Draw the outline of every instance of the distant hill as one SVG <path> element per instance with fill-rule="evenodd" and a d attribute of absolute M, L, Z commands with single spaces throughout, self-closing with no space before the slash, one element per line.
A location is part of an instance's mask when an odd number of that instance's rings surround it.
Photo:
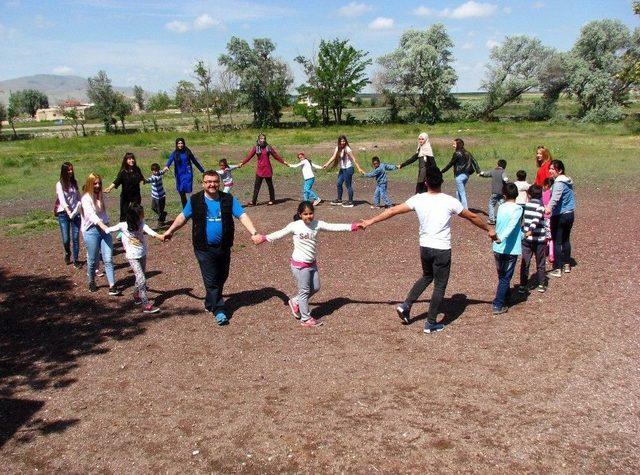
<path fill-rule="evenodd" d="M 0 81 L 0 101 L 6 105 L 8 104 L 9 92 L 27 89 L 36 89 L 45 93 L 49 97 L 49 102 L 52 107 L 58 104 L 59 102 L 70 98 L 82 101 L 87 101 L 86 91 L 87 83 L 87 78 L 76 76 L 68 76 L 41 74 Z M 128 96 L 133 96 L 133 88 L 129 87 L 122 87 L 114 86 L 114 88 Z"/>

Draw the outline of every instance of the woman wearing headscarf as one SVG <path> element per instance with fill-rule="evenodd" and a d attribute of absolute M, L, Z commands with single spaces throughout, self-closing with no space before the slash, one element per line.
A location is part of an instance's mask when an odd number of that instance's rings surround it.
<path fill-rule="evenodd" d="M 427 191 L 426 182 L 426 174 L 428 167 L 437 167 L 429 139 L 428 134 L 423 132 L 419 134 L 418 141 L 418 146 L 414 155 L 402 163 L 398 165 L 399 169 L 408 165 L 418 160 L 418 176 L 416 186 L 416 193 L 423 193 Z"/>
<path fill-rule="evenodd" d="M 164 172 L 169 171 L 169 167 L 174 164 L 174 171 L 176 182 L 176 189 L 179 194 L 181 199 L 183 209 L 187 202 L 188 194 L 192 193 L 193 185 L 193 165 L 195 165 L 201 173 L 205 173 L 205 169 L 192 152 L 186 145 L 184 138 L 177 138 L 175 142 L 175 149 L 171 154 L 164 168 Z"/>
<path fill-rule="evenodd" d="M 275 149 L 268 144 L 264 134 L 259 134 L 255 145 L 239 165 L 241 167 L 251 160 L 254 156 L 257 157 L 256 177 L 255 177 L 253 197 L 251 203 L 255 207 L 263 179 L 267 182 L 269 194 L 269 200 L 268 205 L 273 205 L 275 200 L 275 194 L 272 177 L 273 177 L 273 171 L 270 160 L 270 156 L 284 165 L 288 165 L 280 156 Z"/>

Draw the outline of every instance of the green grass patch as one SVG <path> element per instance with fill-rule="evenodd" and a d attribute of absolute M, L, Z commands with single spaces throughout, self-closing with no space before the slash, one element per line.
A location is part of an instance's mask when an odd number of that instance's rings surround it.
<path fill-rule="evenodd" d="M 0 222 L 4 231 L 7 236 L 17 236 L 25 234 L 37 233 L 47 231 L 58 227 L 58 223 L 56 218 L 51 211 L 47 212 L 43 210 L 30 210 L 25 215 L 9 218 L 1 219 Z"/>

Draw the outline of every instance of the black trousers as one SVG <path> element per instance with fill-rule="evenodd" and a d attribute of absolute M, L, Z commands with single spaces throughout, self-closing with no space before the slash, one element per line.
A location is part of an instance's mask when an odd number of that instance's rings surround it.
<path fill-rule="evenodd" d="M 274 203 L 275 199 L 275 194 L 272 177 L 262 177 L 256 176 L 255 179 L 253 196 L 252 203 L 254 206 L 257 202 L 257 200 L 262 183 L 263 180 L 265 180 L 267 184 L 269 193 L 269 201 Z"/>
<path fill-rule="evenodd" d="M 165 208 L 166 200 L 166 196 L 157 199 L 153 197 L 151 200 L 151 207 L 154 212 L 158 215 L 158 221 L 161 223 L 165 221 L 166 215 Z"/>
<path fill-rule="evenodd" d="M 423 275 L 415 283 L 406 298 L 405 304 L 410 306 L 418 300 L 420 296 L 433 281 L 434 285 L 430 303 L 427 317 L 428 323 L 436 323 L 436 319 L 439 307 L 444 297 L 450 273 L 451 261 L 451 249 L 443 250 L 425 247 L 420 247 L 420 253 Z"/>
<path fill-rule="evenodd" d="M 229 275 L 231 252 L 229 248 L 224 248 L 212 246 L 208 246 L 206 250 L 193 249 L 199 264 L 206 293 L 205 302 L 205 310 L 212 312 L 225 311 L 224 303 L 222 298 L 224 286 Z"/>
<path fill-rule="evenodd" d="M 563 214 L 551 216 L 550 223 L 551 233 L 554 244 L 554 269 L 561 269 L 564 264 L 570 264 L 571 258 L 571 249 L 570 236 L 573 224 L 574 224 L 574 212 L 571 212 Z"/>
<path fill-rule="evenodd" d="M 528 285 L 530 266 L 532 258 L 535 254 L 536 266 L 536 270 L 538 285 L 546 285 L 546 271 L 545 267 L 547 244 L 546 242 L 531 242 L 523 239 L 522 244 L 522 251 L 520 273 L 520 285 L 524 286 Z"/>

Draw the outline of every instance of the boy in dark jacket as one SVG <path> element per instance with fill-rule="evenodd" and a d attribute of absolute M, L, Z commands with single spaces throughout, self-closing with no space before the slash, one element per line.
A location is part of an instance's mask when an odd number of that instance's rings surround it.
<path fill-rule="evenodd" d="M 508 182 L 508 179 L 505 173 L 505 171 L 507 164 L 506 160 L 501 159 L 497 161 L 497 166 L 495 169 L 488 171 L 480 171 L 479 176 L 493 179 L 492 180 L 492 191 L 488 203 L 488 223 L 494 225 L 496 221 L 495 220 L 496 206 L 498 207 L 504 202 L 503 189 L 504 184 Z"/>

